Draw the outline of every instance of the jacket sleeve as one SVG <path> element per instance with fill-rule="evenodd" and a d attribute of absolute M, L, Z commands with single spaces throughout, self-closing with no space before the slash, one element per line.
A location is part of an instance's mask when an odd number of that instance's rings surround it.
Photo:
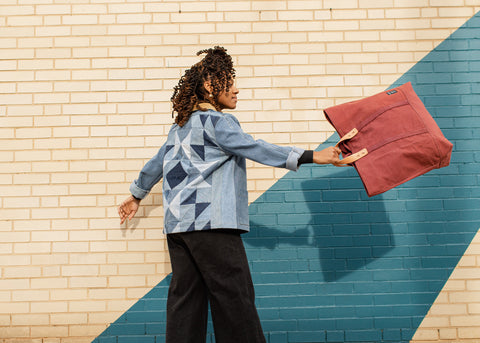
<path fill-rule="evenodd" d="M 237 155 L 270 166 L 284 168 L 295 171 L 298 169 L 298 161 L 304 150 L 297 147 L 289 147 L 272 144 L 260 139 L 255 141 L 252 136 L 244 132 L 241 128 L 239 123 L 232 115 L 224 114 L 218 121 L 215 127 L 215 133 L 217 144 L 224 150 L 234 155 Z"/>
<path fill-rule="evenodd" d="M 165 155 L 166 147 L 166 143 L 159 149 L 158 153 L 147 162 L 140 172 L 138 178 L 131 183 L 130 187 L 130 191 L 133 196 L 139 199 L 145 198 L 153 187 L 163 176 L 163 163 Z"/>

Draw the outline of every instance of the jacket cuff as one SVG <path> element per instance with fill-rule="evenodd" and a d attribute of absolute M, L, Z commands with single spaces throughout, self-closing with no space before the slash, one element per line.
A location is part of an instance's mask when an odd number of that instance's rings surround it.
<path fill-rule="evenodd" d="M 136 180 L 132 182 L 129 189 L 131 194 L 136 198 L 138 199 L 142 199 L 146 197 L 147 196 L 149 192 L 140 188 L 136 185 Z"/>
<path fill-rule="evenodd" d="M 293 171 L 297 171 L 299 166 L 298 165 L 298 161 L 301 156 L 304 152 L 306 150 L 297 147 L 293 147 L 287 158 L 286 164 L 286 168 Z"/>

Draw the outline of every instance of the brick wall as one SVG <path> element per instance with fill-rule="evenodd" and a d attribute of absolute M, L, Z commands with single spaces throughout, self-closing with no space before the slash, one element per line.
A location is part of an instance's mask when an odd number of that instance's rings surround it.
<path fill-rule="evenodd" d="M 137 218 L 121 228 L 115 207 L 128 193 L 128 186 L 145 162 L 158 150 L 171 123 L 169 97 L 182 71 L 196 61 L 195 52 L 210 45 L 224 45 L 234 57 L 237 66 L 240 101 L 235 113 L 248 133 L 274 143 L 316 148 L 333 133 L 319 109 L 386 89 L 479 11 L 480 3 L 475 0 L 232 1 L 2 0 L 0 12 L 0 343 L 90 342 L 109 326 L 119 334 L 99 336 L 106 341 L 122 336 L 125 323 L 141 339 L 161 341 L 163 300 L 170 270 L 162 228 L 161 188 L 157 186 L 143 204 Z M 479 193 L 472 190 L 479 183 L 472 162 L 478 162 L 475 109 L 478 92 L 478 43 L 478 26 L 473 26 L 473 33 L 435 51 L 439 68 L 416 74 L 415 84 L 439 83 L 433 92 L 426 85 L 418 88 L 456 144 L 455 173 L 421 178 L 436 197 L 438 182 L 443 186 L 442 200 L 427 203 L 405 201 L 413 196 L 422 199 L 424 192 L 402 190 L 367 203 L 351 170 L 331 179 L 332 169 L 306 167 L 295 175 L 253 163 L 248 164 L 251 211 L 254 230 L 245 238 L 256 286 L 260 311 L 270 342 L 376 340 L 375 327 L 364 321 L 368 307 L 346 295 L 353 292 L 335 272 L 338 261 L 319 253 L 321 222 L 331 210 L 330 204 L 362 214 L 366 206 L 376 213 L 365 215 L 369 222 L 400 222 L 378 236 L 364 235 L 365 226 L 343 227 L 345 237 L 329 237 L 332 244 L 348 243 L 353 237 L 369 241 L 367 247 L 380 249 L 379 256 L 387 256 L 397 245 L 382 251 L 382 239 L 401 240 L 403 212 L 399 208 L 417 213 L 426 231 L 430 222 L 449 227 L 431 215 L 447 210 L 454 214 L 465 207 L 456 223 L 471 215 L 464 225 L 450 228 L 460 240 L 446 252 L 448 263 L 438 255 L 425 263 L 447 263 L 442 274 L 448 274 L 472 238 Z M 414 335 L 414 322 L 422 325 L 414 339 L 419 342 L 446 339 L 478 340 L 478 278 L 479 251 L 472 244 L 427 317 L 422 319 L 449 275 L 443 275 L 428 291 L 412 291 L 404 310 L 415 307 L 414 293 L 427 293 L 403 338 Z M 359 271 L 369 268 L 364 248 L 351 244 L 335 250 Z M 356 305 L 355 312 L 339 314 L 334 329 L 320 319 L 320 313 L 330 316 L 336 308 L 348 311 L 348 304 Z M 372 290 L 375 302 L 397 297 L 379 292 L 383 279 L 362 285 Z M 399 276 L 394 259 L 380 269 L 384 278 Z M 350 198 L 335 179 L 354 186 L 356 199 Z M 399 328 L 390 328 L 385 335 L 398 343 Z M 324 208 L 307 197 L 322 192 Z M 454 83 L 457 97 L 447 97 L 444 92 Z M 408 267 L 409 255 L 403 250 L 397 257 Z M 346 308 L 321 303 L 334 298 Z M 446 116 L 455 103 L 459 117 Z M 159 321 L 145 324 L 151 311 Z M 450 67 L 449 77 L 435 73 Z M 410 239 L 428 240 L 430 236 L 420 234 Z M 354 321 L 359 325 L 348 332 L 344 329 Z M 305 305 L 290 302 L 294 296 Z M 356 250 L 358 259 L 346 253 Z M 316 327 L 323 322 L 323 335 Z"/>

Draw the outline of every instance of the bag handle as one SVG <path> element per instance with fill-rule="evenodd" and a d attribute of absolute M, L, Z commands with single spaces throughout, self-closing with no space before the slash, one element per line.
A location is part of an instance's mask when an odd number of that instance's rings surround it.
<path fill-rule="evenodd" d="M 343 167 L 345 167 L 350 164 L 354 162 L 367 155 L 369 151 L 365 148 L 337 162 L 337 164 Z M 354 137 L 358 134 L 358 129 L 354 128 L 346 134 L 339 140 L 335 146 L 336 148 L 342 142 L 350 139 Z"/>

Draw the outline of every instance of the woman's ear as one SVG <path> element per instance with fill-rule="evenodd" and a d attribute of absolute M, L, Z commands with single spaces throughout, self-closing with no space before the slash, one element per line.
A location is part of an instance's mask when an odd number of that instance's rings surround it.
<path fill-rule="evenodd" d="M 213 89 L 212 88 L 211 81 L 205 81 L 204 83 L 204 87 L 206 91 L 210 94 L 212 94 Z"/>

